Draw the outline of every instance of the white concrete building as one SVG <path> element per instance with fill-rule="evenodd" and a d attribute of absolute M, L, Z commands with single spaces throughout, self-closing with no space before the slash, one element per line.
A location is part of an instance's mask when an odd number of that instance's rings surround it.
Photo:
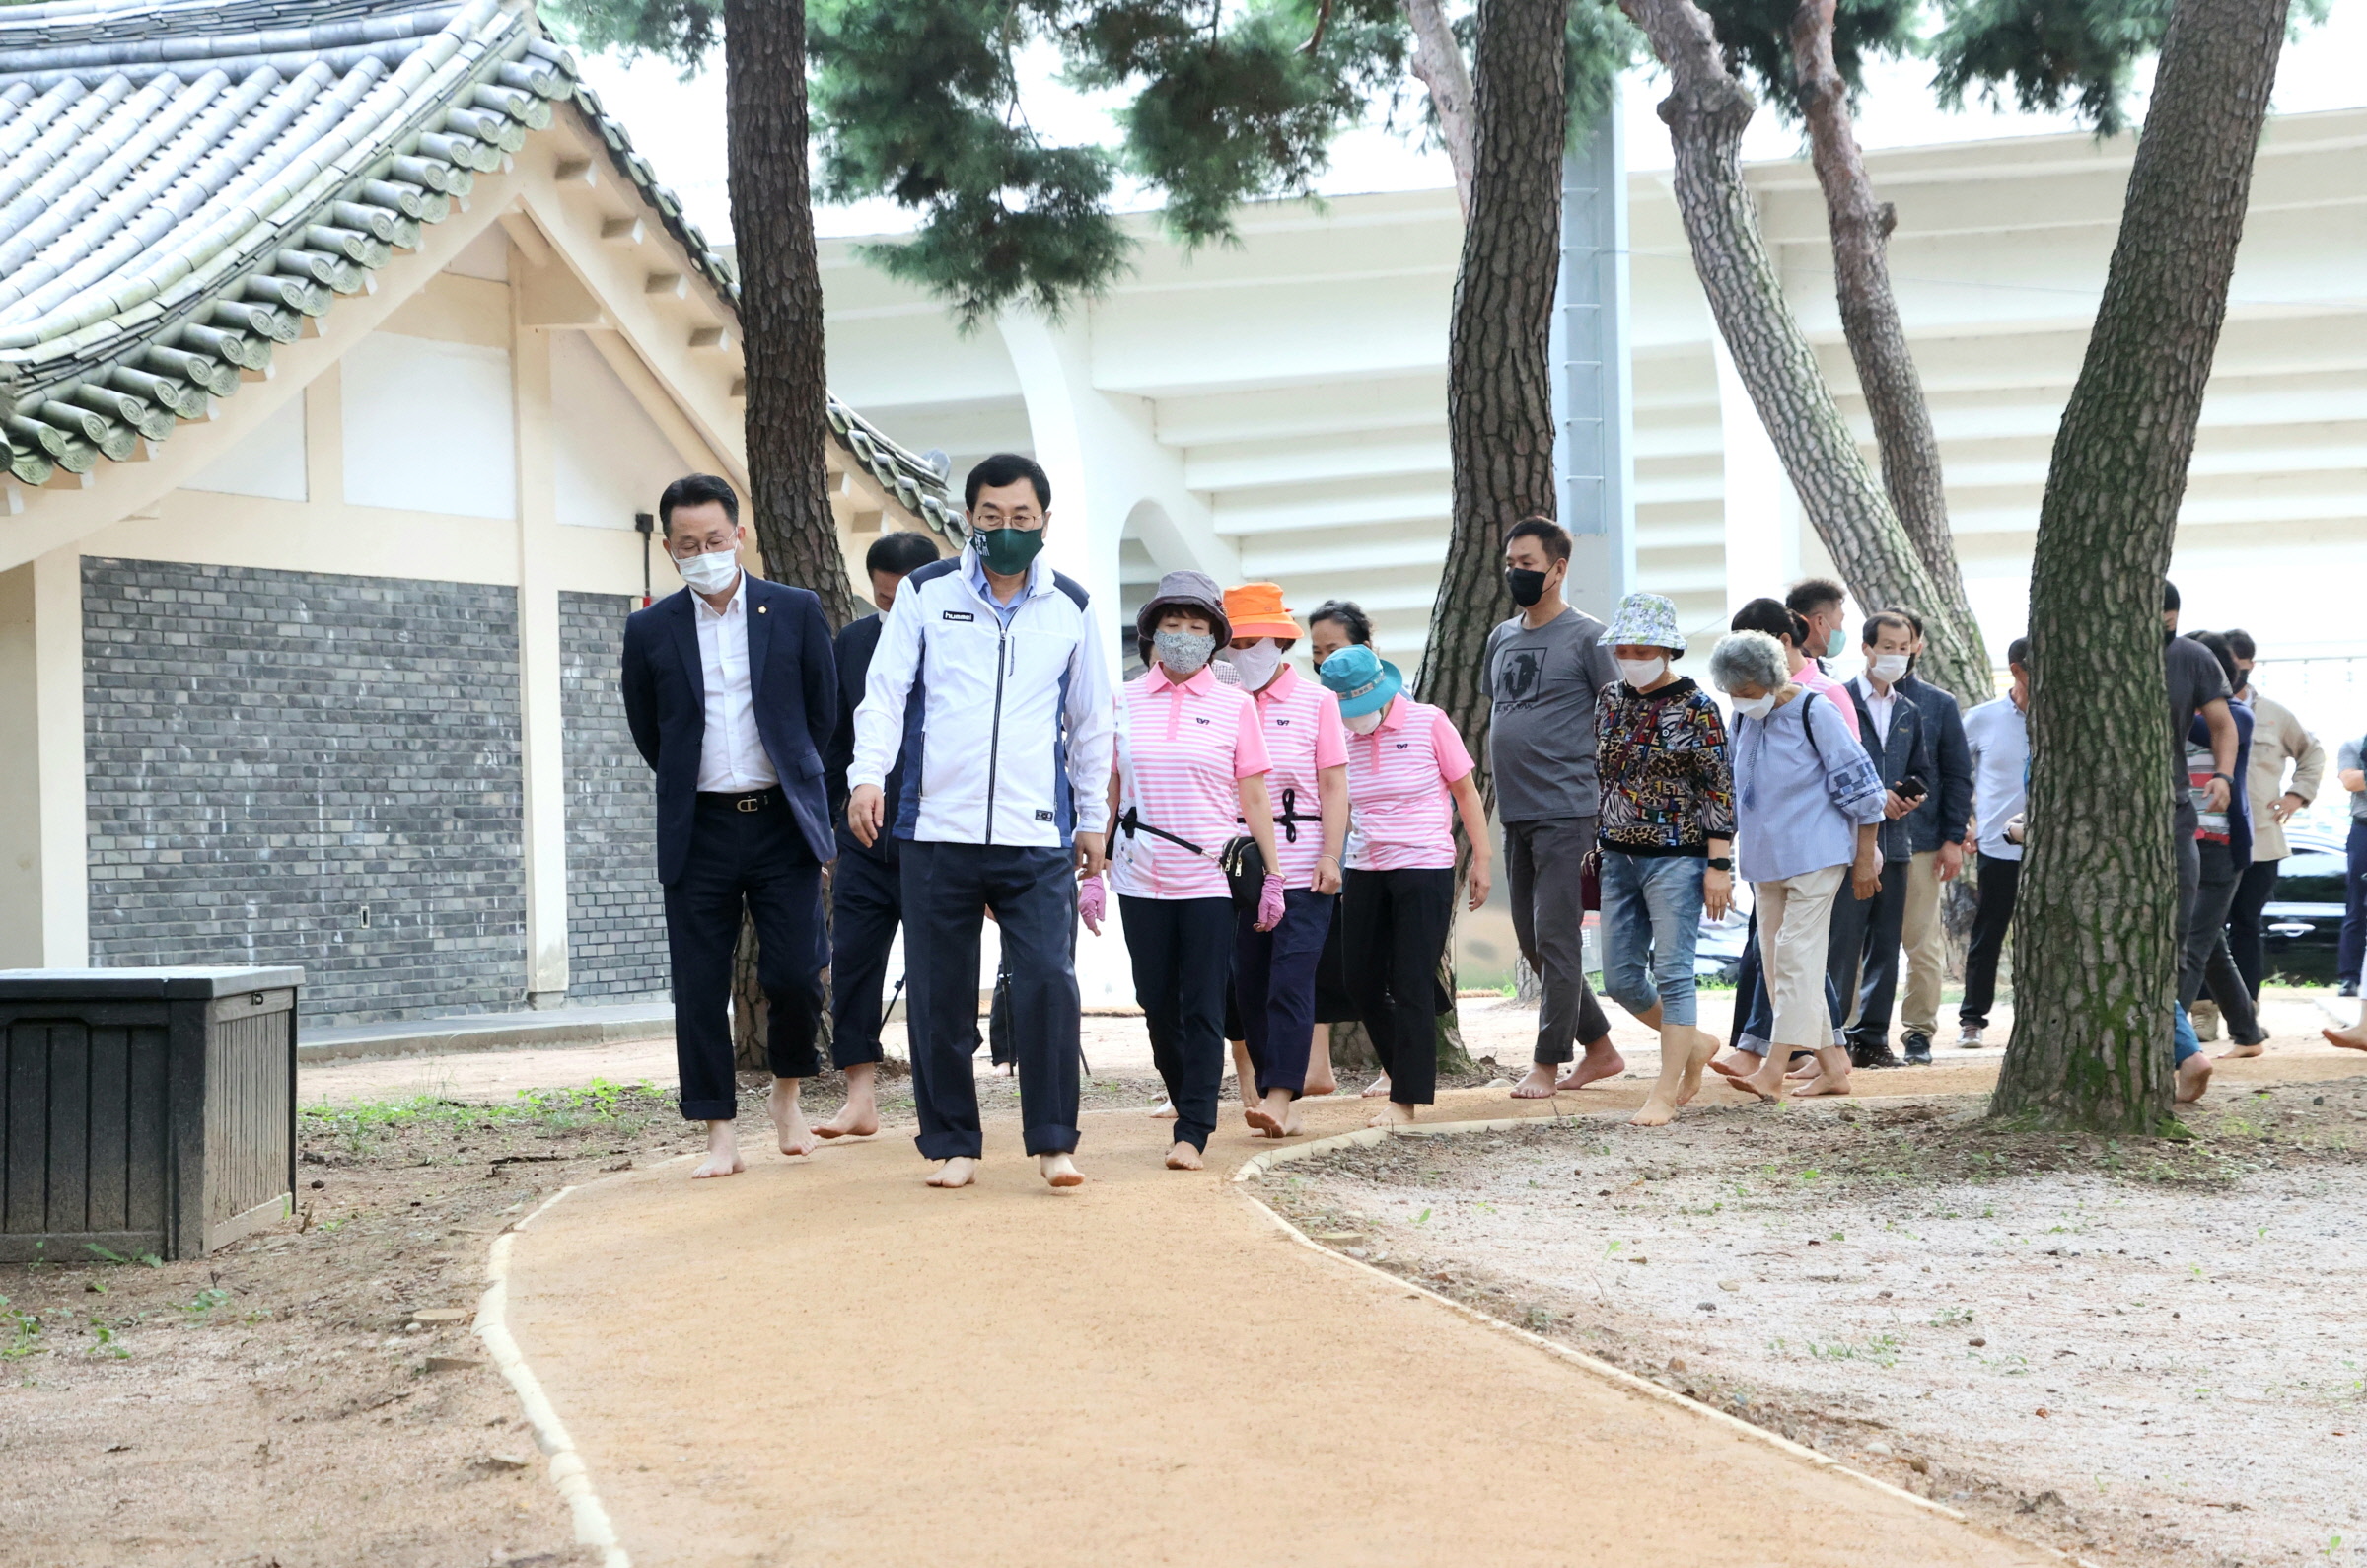
<path fill-rule="evenodd" d="M 908 447 L 949 450 L 956 471 L 996 447 L 1032 451 L 1053 475 L 1059 564 L 1131 606 L 1161 569 L 1195 565 L 1226 581 L 1272 577 L 1303 610 L 1328 595 L 1356 599 L 1375 614 L 1385 650 L 1410 672 L 1418 658 L 1450 512 L 1444 357 L 1461 228 L 1451 189 L 1260 205 L 1241 215 L 1242 246 L 1185 256 L 1143 217 L 1136 272 L 1059 325 L 1015 314 L 965 340 L 933 302 L 864 266 L 846 242 L 825 247 L 833 385 Z M 2249 224 L 2184 511 L 2176 564 L 2190 626 L 2247 626 L 2262 641 L 2265 680 L 2327 730 L 2367 731 L 2367 691 L 2354 688 L 2367 630 L 2354 606 L 2367 531 L 2367 110 L 2276 118 L 2260 148 Z M 2022 629 L 2031 552 L 2052 432 L 2075 376 L 2116 235 L 2133 141 L 2044 135 L 1870 156 L 1876 190 L 1899 209 L 1891 267 L 1942 441 L 1959 552 L 1994 657 Z M 1730 605 L 1829 566 L 1714 336 L 1663 173 L 1629 178 L 1638 586 L 1675 596 L 1688 628 L 1720 627 Z M 1777 162 L 1749 170 L 1793 299 L 1847 411 L 1860 415 L 1831 291 L 1822 196 L 1805 162 Z"/>

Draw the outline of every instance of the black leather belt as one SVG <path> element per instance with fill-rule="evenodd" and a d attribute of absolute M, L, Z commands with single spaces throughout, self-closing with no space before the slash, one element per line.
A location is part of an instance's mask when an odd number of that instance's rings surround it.
<path fill-rule="evenodd" d="M 784 803 L 784 798 L 777 786 L 757 791 L 743 793 L 697 792 L 697 804 L 746 813 L 756 813 Z"/>

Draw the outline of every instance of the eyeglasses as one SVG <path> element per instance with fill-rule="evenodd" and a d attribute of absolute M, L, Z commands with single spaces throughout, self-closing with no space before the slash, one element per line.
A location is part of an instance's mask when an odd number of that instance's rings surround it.
<path fill-rule="evenodd" d="M 1008 527 L 1024 530 L 1040 529 L 1043 523 L 1043 515 L 1024 508 L 1008 513 L 992 506 L 978 508 L 971 516 L 976 528 L 990 531 Z"/>

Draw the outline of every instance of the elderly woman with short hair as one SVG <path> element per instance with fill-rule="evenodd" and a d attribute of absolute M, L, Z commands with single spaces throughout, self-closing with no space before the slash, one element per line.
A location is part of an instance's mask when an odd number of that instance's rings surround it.
<path fill-rule="evenodd" d="M 1823 1069 L 1802 1094 L 1848 1094 L 1847 1050 L 1835 1046 L 1826 1005 L 1825 974 L 1831 907 L 1845 881 L 1859 899 L 1878 891 L 1882 872 L 1877 831 L 1884 819 L 1885 791 L 1880 774 L 1829 700 L 1792 682 L 1781 643 L 1761 632 L 1745 631 L 1724 637 L 1710 656 L 1711 679 L 1735 701 L 1732 748 L 1740 874 L 1755 887 L 1760 958 L 1772 1006 L 1771 1048 L 1757 1072 L 1729 1080 L 1765 1099 L 1776 1098 L 1791 1051 L 1814 1051 Z"/>

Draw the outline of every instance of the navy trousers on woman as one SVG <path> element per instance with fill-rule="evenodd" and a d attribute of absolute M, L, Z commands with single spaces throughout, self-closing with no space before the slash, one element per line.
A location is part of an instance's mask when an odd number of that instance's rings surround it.
<path fill-rule="evenodd" d="M 1437 971 L 1451 925 L 1455 883 L 1452 867 L 1391 870 L 1350 870 L 1344 875 L 1341 911 L 1348 983 L 1379 1059 L 1390 1080 L 1393 1104 L 1427 1105 L 1435 1102 Z"/>
<path fill-rule="evenodd" d="M 1315 1021 L 1317 973 L 1335 917 L 1337 896 L 1294 888 L 1286 891 L 1284 920 L 1270 932 L 1255 931 L 1254 910 L 1235 912 L 1234 985 L 1246 1041 L 1256 1077 L 1255 1093 L 1260 1097 L 1280 1087 L 1296 1098 L 1303 1094 Z"/>
<path fill-rule="evenodd" d="M 754 923 L 759 946 L 758 980 L 768 1002 L 767 1062 L 775 1078 L 806 1078 L 821 1071 L 816 1044 L 823 998 L 821 971 L 825 961 L 820 867 L 778 790 L 743 797 L 698 795 L 688 855 L 681 878 L 663 890 L 674 988 L 681 1114 L 692 1121 L 736 1118 L 733 1038 L 728 1015 L 733 963 L 745 912 Z M 735 801 L 762 801 L 757 809 L 742 811 Z"/>
<path fill-rule="evenodd" d="M 1217 1102 L 1225 1061 L 1225 1006 L 1232 975 L 1234 909 L 1229 897 L 1163 899 L 1120 895 L 1118 902 L 1139 1003 L 1142 1007 L 1155 1061 L 1177 1114 L 1176 1139 L 1203 1150 L 1215 1127 Z"/>
<path fill-rule="evenodd" d="M 1031 1154 L 1073 1152 L 1078 1142 L 1080 1001 L 1073 965 L 1075 895 L 1072 855 L 1068 849 L 903 840 L 898 846 L 904 926 L 910 1051 L 921 1154 L 930 1160 L 981 1156 L 982 1141 L 972 1060 L 976 1047 L 982 922 L 988 907 L 996 916 L 1010 980 L 1008 996 L 1017 1055 L 1025 1150 Z"/>

